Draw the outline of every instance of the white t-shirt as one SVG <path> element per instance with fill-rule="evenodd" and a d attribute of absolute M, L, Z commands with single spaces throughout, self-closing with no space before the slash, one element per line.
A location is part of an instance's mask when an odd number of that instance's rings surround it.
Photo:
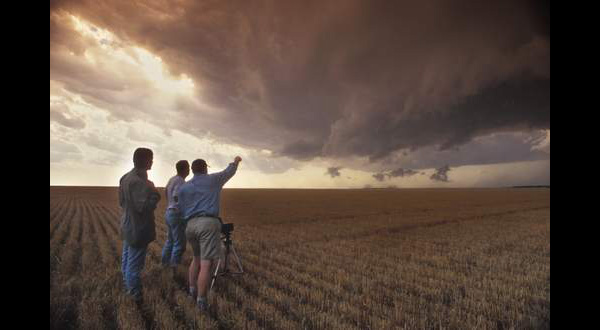
<path fill-rule="evenodd" d="M 184 178 L 178 175 L 176 175 L 169 180 L 166 186 L 166 188 L 168 199 L 168 204 L 167 209 L 174 209 L 178 210 L 178 204 L 175 200 L 175 196 L 178 196 L 179 187 L 185 182 Z"/>

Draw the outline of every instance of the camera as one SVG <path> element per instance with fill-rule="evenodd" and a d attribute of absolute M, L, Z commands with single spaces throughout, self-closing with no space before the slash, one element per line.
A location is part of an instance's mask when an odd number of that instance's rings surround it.
<path fill-rule="evenodd" d="M 226 234 L 226 235 L 231 233 L 234 229 L 234 224 L 232 223 L 224 223 L 226 224 L 222 224 L 221 229 L 221 233 Z"/>
<path fill-rule="evenodd" d="M 221 234 L 222 246 L 224 249 L 221 258 L 218 259 L 212 280 L 209 290 L 211 290 L 216 281 L 217 277 L 221 276 L 232 275 L 240 275 L 245 273 L 242 267 L 241 261 L 233 245 L 233 241 L 231 235 L 234 229 L 234 223 L 223 223 L 221 219 L 219 218 L 221 221 Z M 229 263 L 232 258 L 237 265 L 239 269 L 237 272 L 229 268 Z"/>

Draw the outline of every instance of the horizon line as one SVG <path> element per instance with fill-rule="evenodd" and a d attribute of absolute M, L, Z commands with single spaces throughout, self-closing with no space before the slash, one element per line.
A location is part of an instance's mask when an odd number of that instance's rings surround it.
<path fill-rule="evenodd" d="M 381 189 L 495 189 L 518 188 L 550 188 L 550 185 L 519 185 L 517 186 L 504 186 L 482 187 L 473 186 L 469 187 L 335 187 L 313 188 L 289 188 L 281 187 L 283 188 L 269 187 L 252 187 L 236 188 L 224 187 L 221 189 L 252 189 L 259 190 L 261 189 L 266 190 L 270 189 L 287 190 L 358 190 Z M 84 188 L 119 188 L 119 186 L 105 186 L 83 185 L 50 185 L 50 187 L 61 187 Z M 166 188 L 162 186 L 158 186 L 155 188 Z"/>

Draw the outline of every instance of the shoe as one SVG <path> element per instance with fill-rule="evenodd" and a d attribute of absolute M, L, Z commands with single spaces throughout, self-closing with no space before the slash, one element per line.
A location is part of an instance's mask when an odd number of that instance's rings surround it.
<path fill-rule="evenodd" d="M 130 294 L 130 289 L 125 285 L 123 285 L 122 288 L 123 292 L 128 295 Z"/>
<path fill-rule="evenodd" d="M 190 288 L 188 292 L 188 295 L 192 297 L 195 302 L 197 299 L 197 289 L 194 288 Z"/>
<path fill-rule="evenodd" d="M 202 312 L 208 312 L 209 307 L 207 302 L 204 300 L 200 298 L 198 298 L 196 302 L 197 302 L 197 305 L 198 309 Z"/>
<path fill-rule="evenodd" d="M 130 294 L 136 304 L 140 304 L 143 303 L 143 296 L 141 292 L 137 292 L 139 293 L 132 293 Z"/>
<path fill-rule="evenodd" d="M 130 289 L 126 290 L 127 295 L 133 299 L 136 303 L 139 302 L 141 302 L 143 298 L 143 296 L 141 288 L 133 288 L 135 289 Z"/>

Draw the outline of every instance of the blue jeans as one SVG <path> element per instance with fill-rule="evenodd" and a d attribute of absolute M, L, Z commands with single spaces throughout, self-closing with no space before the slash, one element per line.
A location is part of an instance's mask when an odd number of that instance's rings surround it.
<path fill-rule="evenodd" d="M 141 296 L 141 291 L 142 289 L 140 276 L 145 264 L 145 259 L 147 252 L 147 246 L 140 248 L 131 247 L 126 241 L 123 241 L 122 264 L 123 281 L 129 294 L 136 296 Z"/>
<path fill-rule="evenodd" d="M 175 266 L 180 264 L 182 256 L 186 248 L 186 239 L 185 232 L 186 224 L 179 211 L 172 209 L 167 209 L 165 216 L 167 227 L 167 237 L 162 252 L 162 264 L 166 266 Z"/>

